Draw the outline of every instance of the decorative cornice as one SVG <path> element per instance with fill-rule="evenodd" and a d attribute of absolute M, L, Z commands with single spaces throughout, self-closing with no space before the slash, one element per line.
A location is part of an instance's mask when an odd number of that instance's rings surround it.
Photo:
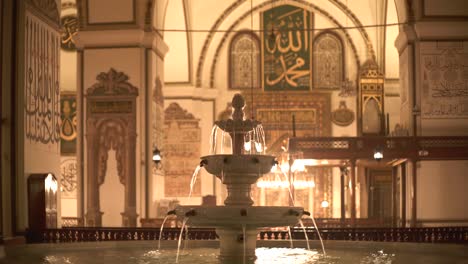
<path fill-rule="evenodd" d="M 165 120 L 196 120 L 196 118 L 190 113 L 186 110 L 181 107 L 178 103 L 172 102 L 165 111 Z"/>
<path fill-rule="evenodd" d="M 77 5 L 75 3 L 71 2 L 65 2 L 61 4 L 61 10 L 72 9 L 76 9 L 77 7 Z"/>
<path fill-rule="evenodd" d="M 120 95 L 138 95 L 138 89 L 134 86 L 128 82 L 129 78 L 127 75 L 122 72 L 117 72 L 115 69 L 111 68 L 107 73 L 102 72 L 96 77 L 97 83 L 87 89 L 87 95 L 99 96 L 101 95 L 106 96 L 113 95 L 111 96 Z"/>
<path fill-rule="evenodd" d="M 60 24 L 60 13 L 55 0 L 27 0 L 27 3 L 31 6 L 36 9 L 43 15 L 53 22 L 58 25 Z"/>

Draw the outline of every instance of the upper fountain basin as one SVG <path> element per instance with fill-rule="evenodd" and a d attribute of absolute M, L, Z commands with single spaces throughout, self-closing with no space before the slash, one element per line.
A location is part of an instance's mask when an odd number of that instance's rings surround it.
<path fill-rule="evenodd" d="M 264 227 L 291 226 L 297 224 L 304 212 L 302 207 L 278 206 L 177 206 L 175 210 L 177 217 L 181 220 L 188 216 L 188 224 L 193 227 L 238 227 L 242 225 L 249 227 L 259 228 Z"/>
<path fill-rule="evenodd" d="M 227 175 L 258 175 L 258 177 L 270 171 L 276 161 L 274 156 L 253 154 L 251 155 L 239 155 L 226 154 L 222 155 L 212 155 L 201 157 L 203 165 L 208 173 L 212 174 L 220 178 Z"/>
<path fill-rule="evenodd" d="M 261 124 L 259 121 L 255 120 L 248 119 L 244 120 L 237 120 L 230 119 L 226 120 L 216 121 L 215 124 L 221 129 L 226 132 L 231 133 L 246 133 L 253 130 L 259 125 Z"/>

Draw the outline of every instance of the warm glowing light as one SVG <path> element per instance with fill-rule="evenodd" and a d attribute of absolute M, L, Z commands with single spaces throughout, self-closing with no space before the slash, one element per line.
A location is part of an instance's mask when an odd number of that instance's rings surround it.
<path fill-rule="evenodd" d="M 250 152 L 251 148 L 251 143 L 249 142 L 244 142 L 244 148 L 246 152 Z"/>
<path fill-rule="evenodd" d="M 157 148 L 156 147 L 153 151 L 153 155 L 152 158 L 153 162 L 155 162 L 157 164 L 161 162 L 161 153 L 159 149 Z"/>
<path fill-rule="evenodd" d="M 315 187 L 315 185 L 314 181 L 307 181 L 301 180 L 299 181 L 294 181 L 294 185 L 293 183 L 295 189 L 304 189 L 311 188 Z"/>
<path fill-rule="evenodd" d="M 305 163 L 304 165 L 303 160 L 297 159 L 299 160 L 295 160 L 292 165 L 291 170 L 293 172 L 302 172 L 306 171 L 305 167 Z"/>
<path fill-rule="evenodd" d="M 374 151 L 374 155 L 373 156 L 375 160 L 380 161 L 382 158 L 383 160 L 383 151 L 379 149 L 377 149 Z"/>
<path fill-rule="evenodd" d="M 45 187 L 46 191 L 53 191 L 55 193 L 57 191 L 58 187 L 57 182 L 53 177 L 53 175 L 49 173 L 45 180 Z"/>
<path fill-rule="evenodd" d="M 262 149 L 262 144 L 258 142 L 254 142 L 255 148 L 258 153 L 261 153 L 263 148 Z"/>
<path fill-rule="evenodd" d="M 329 202 L 326 200 L 325 200 L 321 202 L 321 207 L 324 208 L 328 208 L 329 206 Z"/>

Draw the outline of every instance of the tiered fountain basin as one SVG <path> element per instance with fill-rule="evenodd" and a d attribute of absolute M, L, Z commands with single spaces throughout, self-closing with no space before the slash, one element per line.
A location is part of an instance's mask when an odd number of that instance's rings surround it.
<path fill-rule="evenodd" d="M 251 187 L 263 174 L 268 173 L 276 162 L 274 156 L 253 154 L 254 155 L 227 154 L 225 155 L 217 155 L 203 156 L 200 164 L 209 173 L 217 177 L 226 185 L 228 194 L 223 206 L 176 206 L 175 213 L 180 221 L 185 221 L 189 225 L 195 227 L 215 227 L 220 243 L 220 250 L 219 259 L 224 263 L 242 263 L 246 261 L 250 262 L 256 259 L 255 252 L 258 230 L 260 228 L 296 225 L 304 213 L 303 207 L 279 206 L 252 206 L 254 202 L 250 197 Z"/>
<path fill-rule="evenodd" d="M 212 155 L 202 157 L 201 165 L 205 168 L 207 172 L 215 176 L 220 179 L 222 183 L 226 185 L 228 195 L 225 201 L 225 205 L 251 205 L 254 203 L 250 196 L 251 189 L 251 185 L 256 183 L 263 174 L 268 173 L 276 162 L 274 156 L 264 155 L 237 155 L 227 154 L 225 155 Z"/>
<path fill-rule="evenodd" d="M 176 214 L 179 219 L 184 219 L 185 217 L 189 217 L 188 225 L 195 227 L 235 227 L 241 229 L 243 225 L 249 228 L 260 228 L 284 226 L 292 226 L 297 224 L 299 219 L 303 214 L 303 207 L 277 206 L 241 206 L 178 206 L 176 209 Z"/>

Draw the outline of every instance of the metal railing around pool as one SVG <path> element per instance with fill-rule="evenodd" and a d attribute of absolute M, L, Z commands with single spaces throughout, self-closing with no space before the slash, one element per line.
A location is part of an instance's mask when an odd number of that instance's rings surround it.
<path fill-rule="evenodd" d="M 468 227 L 428 227 L 424 228 L 326 228 L 320 229 L 321 236 L 325 240 L 370 241 L 403 242 L 440 243 L 468 243 Z M 159 240 L 159 229 L 151 228 L 82 228 L 68 228 L 36 230 L 28 230 L 26 234 L 26 239 L 28 243 L 56 243 L 79 242 L 120 241 L 128 241 Z M 189 228 L 187 234 L 183 234 L 183 239 L 196 240 L 217 240 L 218 238 L 213 228 Z M 263 240 L 284 240 L 289 239 L 287 230 L 261 230 L 258 235 L 258 239 Z M 162 240 L 177 240 L 180 233 L 180 228 L 165 228 L 162 233 Z M 291 233 L 293 239 L 305 239 L 305 236 L 301 228 L 292 228 Z M 305 228 L 309 239 L 315 240 L 319 238 L 313 228 Z"/>

